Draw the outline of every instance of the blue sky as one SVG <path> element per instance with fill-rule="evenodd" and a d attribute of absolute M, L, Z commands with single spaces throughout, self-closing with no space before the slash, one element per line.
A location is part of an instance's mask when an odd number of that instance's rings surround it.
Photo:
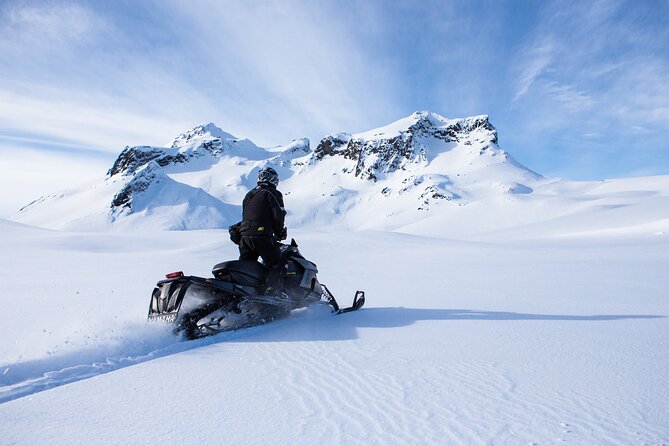
<path fill-rule="evenodd" d="M 451 118 L 487 114 L 499 132 L 500 146 L 528 167 L 545 175 L 571 179 L 592 179 L 669 173 L 669 1 L 544 1 L 220 1 L 192 0 L 40 1 L 0 0 L 0 187 L 4 192 L 0 204 L 0 217 L 41 195 L 102 176 L 125 145 L 163 145 L 185 129 L 211 121 L 229 132 L 262 145 L 278 145 L 306 135 L 314 146 L 323 135 L 337 131 L 358 132 L 381 126 L 419 110 L 430 110 Z"/>

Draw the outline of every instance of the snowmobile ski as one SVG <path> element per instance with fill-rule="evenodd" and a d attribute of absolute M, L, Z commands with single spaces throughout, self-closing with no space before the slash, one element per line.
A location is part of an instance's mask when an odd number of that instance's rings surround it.
<path fill-rule="evenodd" d="M 325 284 L 320 284 L 324 291 L 323 295 L 326 302 L 332 307 L 335 314 L 340 314 L 349 312 L 354 311 L 360 309 L 364 305 L 365 301 L 365 295 L 364 291 L 357 290 L 353 299 L 353 303 L 350 307 L 344 308 L 340 308 L 339 305 L 334 296 L 330 291 Z"/>

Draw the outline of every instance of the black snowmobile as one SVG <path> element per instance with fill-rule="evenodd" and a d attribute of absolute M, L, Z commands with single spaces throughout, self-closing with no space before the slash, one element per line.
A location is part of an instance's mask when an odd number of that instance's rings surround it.
<path fill-rule="evenodd" d="M 159 281 L 152 293 L 148 315 L 148 320 L 159 320 L 173 324 L 175 333 L 183 333 L 189 340 L 222 332 L 263 324 L 287 316 L 292 310 L 305 307 L 317 302 L 323 302 L 331 306 L 334 313 L 339 314 L 356 310 L 365 305 L 364 291 L 356 291 L 352 307 L 340 308 L 335 298 L 325 285 L 318 282 L 316 265 L 301 255 L 293 238 L 290 244 L 280 244 L 280 251 L 287 264 L 286 270 L 281 280 L 282 293 L 278 295 L 262 295 L 268 268 L 256 261 L 228 261 L 215 265 L 212 271 L 214 278 L 205 278 L 184 275 L 181 271 L 165 275 L 167 279 Z"/>

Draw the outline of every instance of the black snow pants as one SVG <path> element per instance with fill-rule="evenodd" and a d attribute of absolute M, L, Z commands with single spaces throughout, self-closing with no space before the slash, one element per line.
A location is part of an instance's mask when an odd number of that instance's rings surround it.
<path fill-rule="evenodd" d="M 259 256 L 262 257 L 264 265 L 269 268 L 268 275 L 266 281 L 266 291 L 275 292 L 279 284 L 279 280 L 283 271 L 285 264 L 274 237 L 268 236 L 242 236 L 239 246 L 240 255 L 238 260 L 248 260 L 257 261 Z"/>

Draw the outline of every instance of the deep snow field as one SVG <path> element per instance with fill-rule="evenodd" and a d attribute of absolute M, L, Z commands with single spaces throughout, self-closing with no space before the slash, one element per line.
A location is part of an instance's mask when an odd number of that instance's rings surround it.
<path fill-rule="evenodd" d="M 669 233 L 657 229 L 625 233 L 587 233 L 565 237 L 501 238 L 481 241 L 442 239 L 387 232 L 342 232 L 290 231 L 306 257 L 319 264 L 319 277 L 346 306 L 357 288 L 367 291 L 367 305 L 359 311 L 334 317 L 325 306 L 296 311 L 291 318 L 259 327 L 184 343 L 173 337 L 165 326 L 144 323 L 151 289 L 165 273 L 182 269 L 188 274 L 208 276 L 213 264 L 236 257 L 236 249 L 223 230 L 135 233 L 81 233 L 48 231 L 0 220 L 0 306 L 2 313 L 0 356 L 0 444 L 381 444 L 527 445 L 532 444 L 625 445 L 669 445 Z"/>

